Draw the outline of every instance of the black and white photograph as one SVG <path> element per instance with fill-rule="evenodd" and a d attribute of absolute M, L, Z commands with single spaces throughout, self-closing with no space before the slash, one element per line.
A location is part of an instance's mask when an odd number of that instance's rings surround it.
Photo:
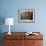
<path fill-rule="evenodd" d="M 18 12 L 19 23 L 20 22 L 35 22 L 35 9 L 20 9 Z"/>

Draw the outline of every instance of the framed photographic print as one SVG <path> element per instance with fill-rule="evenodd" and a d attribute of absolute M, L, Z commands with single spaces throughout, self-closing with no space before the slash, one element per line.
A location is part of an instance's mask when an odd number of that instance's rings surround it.
<path fill-rule="evenodd" d="M 18 10 L 18 21 L 21 22 L 26 22 L 24 23 L 28 22 L 33 23 L 35 22 L 35 9 L 22 9 Z"/>

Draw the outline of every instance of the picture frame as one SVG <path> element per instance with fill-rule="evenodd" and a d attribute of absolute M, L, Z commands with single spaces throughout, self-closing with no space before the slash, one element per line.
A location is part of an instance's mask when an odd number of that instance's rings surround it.
<path fill-rule="evenodd" d="M 35 9 L 19 9 L 18 12 L 18 20 L 19 22 L 28 23 L 34 23 L 35 21 Z"/>

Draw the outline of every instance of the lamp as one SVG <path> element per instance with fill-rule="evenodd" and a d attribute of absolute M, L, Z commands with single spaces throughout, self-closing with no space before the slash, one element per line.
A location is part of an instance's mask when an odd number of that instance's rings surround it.
<path fill-rule="evenodd" d="M 14 18 L 5 18 L 5 25 L 9 25 L 9 30 L 8 34 L 11 35 L 10 30 L 10 25 L 14 25 Z"/>

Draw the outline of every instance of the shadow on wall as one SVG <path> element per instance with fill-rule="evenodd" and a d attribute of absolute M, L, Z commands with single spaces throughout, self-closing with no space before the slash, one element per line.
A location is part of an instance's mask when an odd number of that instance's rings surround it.
<path fill-rule="evenodd" d="M 2 31 L 2 26 L 5 22 L 5 17 L 4 16 L 0 16 L 0 46 L 3 46 L 3 35 L 4 33 Z"/>
<path fill-rule="evenodd" d="M 4 16 L 0 16 L 0 33 L 2 33 L 2 27 L 5 23 L 5 17 Z"/>

